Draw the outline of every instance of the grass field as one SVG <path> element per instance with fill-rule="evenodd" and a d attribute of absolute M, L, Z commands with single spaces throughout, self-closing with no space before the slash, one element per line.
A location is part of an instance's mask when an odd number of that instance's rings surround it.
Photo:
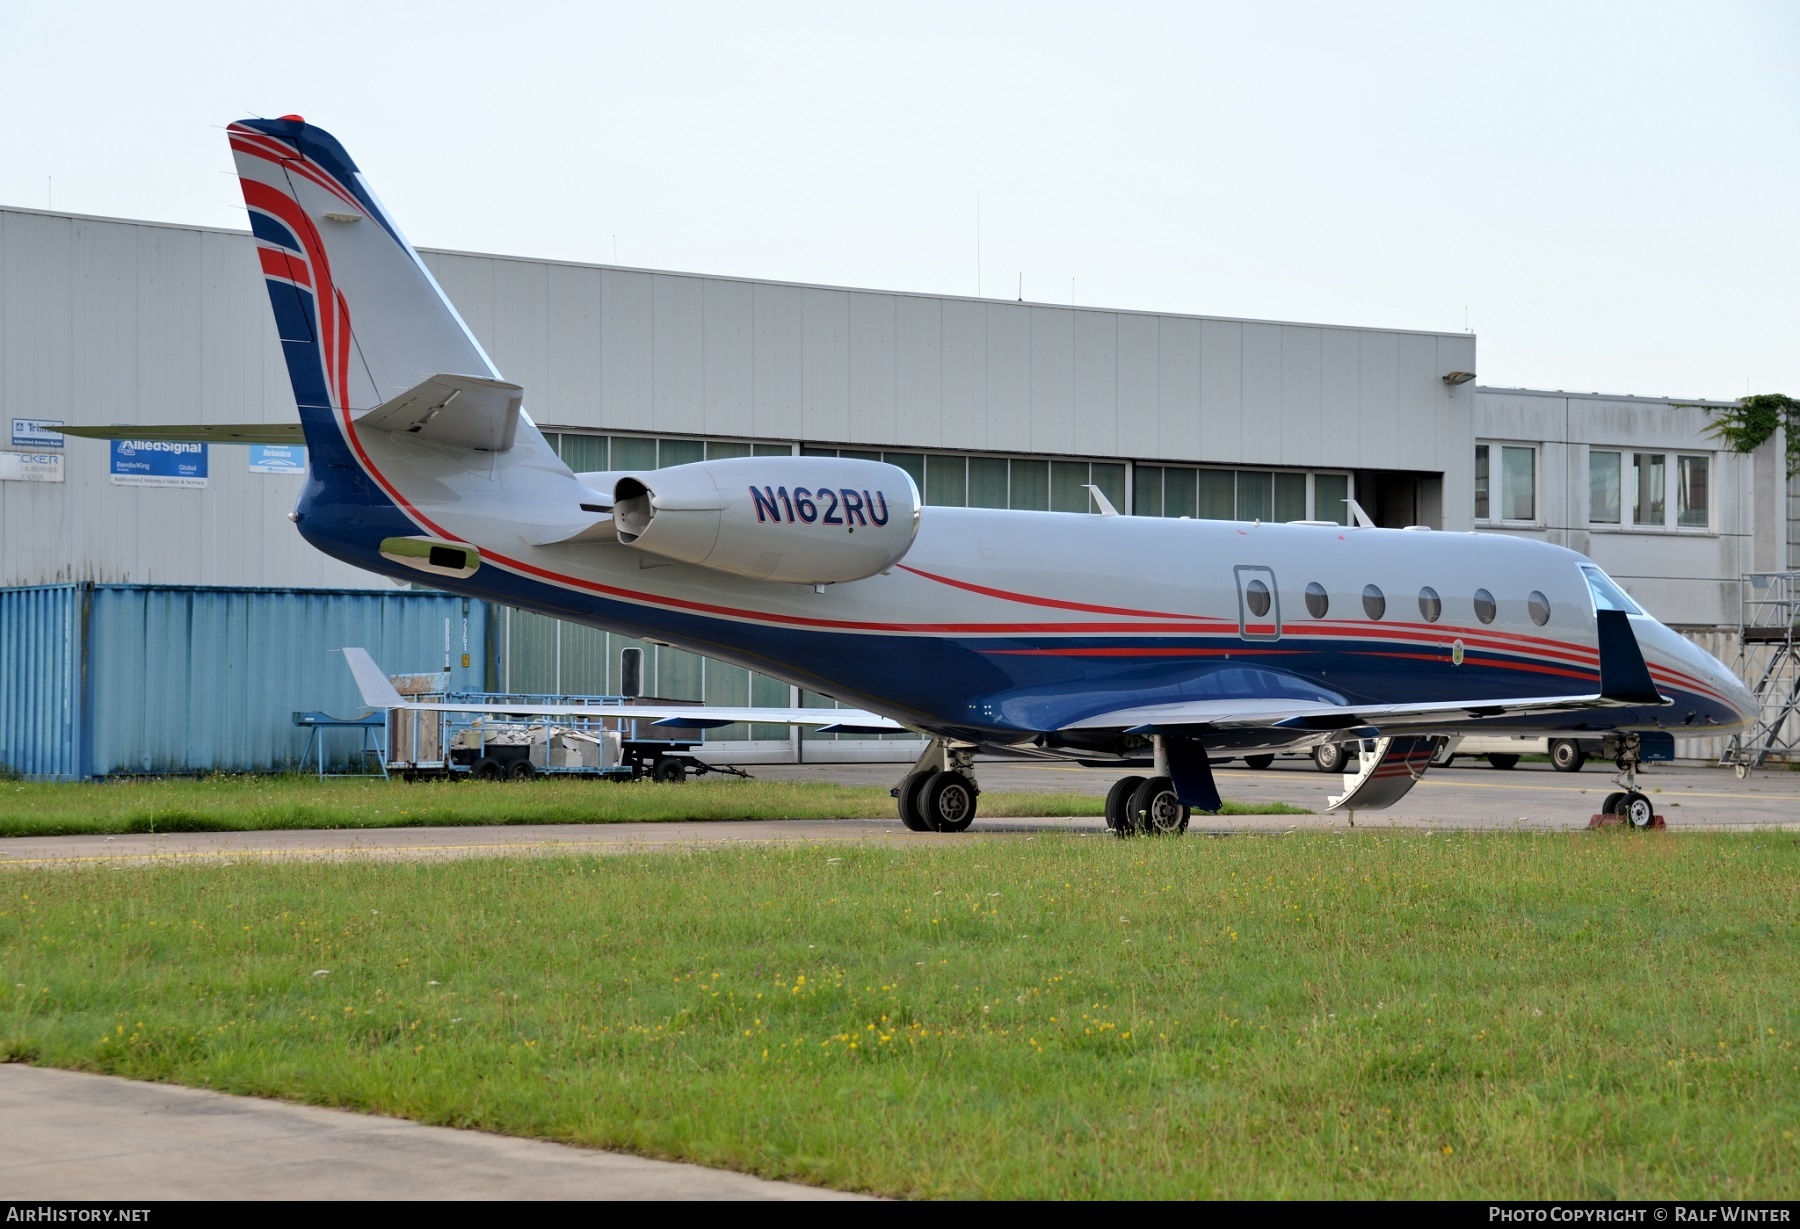
<path fill-rule="evenodd" d="M 412 785 L 375 779 L 320 779 L 305 776 L 225 777 L 64 784 L 0 781 L 0 837 L 283 829 L 889 817 L 896 805 L 885 788 L 844 786 L 821 782 L 698 781 L 676 786 L 550 778 L 525 783 L 425 782 Z M 1104 800 L 1085 794 L 987 792 L 980 799 L 981 817 L 1098 816 Z M 1274 802 L 1251 805 L 1229 802 L 1225 813 L 1307 814 L 1305 810 Z"/>
<path fill-rule="evenodd" d="M 892 1195 L 971 1196 L 1794 1197 L 1800 1163 L 1800 841 L 1790 834 L 1302 835 L 1130 842 L 1068 835 L 895 849 L 837 845 L 615 857 L 19 871 L 0 876 L 0 1048 L 12 1058 L 623 1149 Z"/>

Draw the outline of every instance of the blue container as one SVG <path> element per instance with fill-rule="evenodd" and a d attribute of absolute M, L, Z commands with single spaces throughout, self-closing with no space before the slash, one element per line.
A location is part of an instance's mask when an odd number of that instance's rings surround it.
<path fill-rule="evenodd" d="M 497 669 L 489 651 L 493 614 L 488 604 L 442 593 L 108 585 L 61 585 L 0 590 L 0 765 L 31 777 L 65 779 L 119 775 L 284 771 L 316 767 L 316 754 L 299 763 L 310 732 L 292 723 L 297 710 L 352 717 L 366 713 L 339 648 L 364 646 L 389 673 L 438 672 L 446 661 L 446 632 L 453 690 L 491 688 Z M 324 731 L 327 770 L 345 770 L 360 762 L 361 736 L 357 731 Z M 465 625 L 469 665 L 463 667 Z"/>

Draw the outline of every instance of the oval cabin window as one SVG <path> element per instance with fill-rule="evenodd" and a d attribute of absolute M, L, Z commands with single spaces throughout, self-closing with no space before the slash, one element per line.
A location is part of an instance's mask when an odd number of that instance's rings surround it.
<path fill-rule="evenodd" d="M 1252 579 L 1245 587 L 1245 601 L 1251 613 L 1258 617 L 1267 616 L 1271 606 L 1271 593 L 1266 583 L 1259 579 Z"/>
<path fill-rule="evenodd" d="M 1385 597 L 1381 589 L 1377 586 L 1370 584 L 1365 587 L 1362 598 L 1364 610 L 1368 617 L 1373 620 L 1380 620 L 1385 614 Z"/>
<path fill-rule="evenodd" d="M 1484 624 L 1490 624 L 1495 620 L 1497 613 L 1497 605 L 1491 593 L 1485 589 L 1478 589 L 1473 596 L 1474 608 L 1477 619 Z"/>
<path fill-rule="evenodd" d="M 1428 586 L 1421 589 L 1418 600 L 1421 614 L 1426 621 L 1435 623 L 1441 617 L 1442 609 L 1442 601 L 1436 590 Z"/>
<path fill-rule="evenodd" d="M 1317 582 L 1312 582 L 1307 585 L 1305 592 L 1305 602 L 1308 612 L 1316 619 L 1325 617 L 1329 608 L 1329 598 L 1327 592 L 1323 586 Z"/>
<path fill-rule="evenodd" d="M 1549 622 L 1551 611 L 1548 598 L 1541 591 L 1532 591 L 1528 599 L 1528 608 L 1530 616 L 1534 623 L 1539 626 L 1545 626 Z"/>

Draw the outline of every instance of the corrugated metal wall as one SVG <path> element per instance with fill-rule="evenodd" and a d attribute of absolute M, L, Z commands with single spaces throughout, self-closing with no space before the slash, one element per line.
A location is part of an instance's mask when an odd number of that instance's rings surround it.
<path fill-rule="evenodd" d="M 83 693 L 80 646 L 85 625 L 88 590 L 76 586 L 0 589 L 0 769 L 61 778 L 78 776 Z"/>
<path fill-rule="evenodd" d="M 311 591 L 148 586 L 70 585 L 0 590 L 0 762 L 27 775 L 61 778 L 146 773 L 282 771 L 297 768 L 309 733 L 292 722 L 294 711 L 322 710 L 336 717 L 365 712 L 338 648 L 366 647 L 390 673 L 442 669 L 448 620 L 453 688 L 482 689 L 492 680 L 491 609 L 484 603 L 432 592 Z M 325 733 L 327 769 L 347 767 L 359 759 L 360 735 L 354 731 Z M 464 613 L 470 665 L 462 667 Z"/>

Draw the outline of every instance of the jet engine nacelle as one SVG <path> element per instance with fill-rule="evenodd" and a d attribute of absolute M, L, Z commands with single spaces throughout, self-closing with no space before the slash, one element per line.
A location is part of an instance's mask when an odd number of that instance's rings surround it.
<path fill-rule="evenodd" d="M 791 583 L 832 583 L 862 579 L 891 567 L 906 554 L 916 535 L 921 499 L 912 478 L 899 467 L 869 460 L 790 456 L 722 459 L 624 475 L 615 480 L 613 514 L 619 542 L 646 552 L 755 579 Z"/>

